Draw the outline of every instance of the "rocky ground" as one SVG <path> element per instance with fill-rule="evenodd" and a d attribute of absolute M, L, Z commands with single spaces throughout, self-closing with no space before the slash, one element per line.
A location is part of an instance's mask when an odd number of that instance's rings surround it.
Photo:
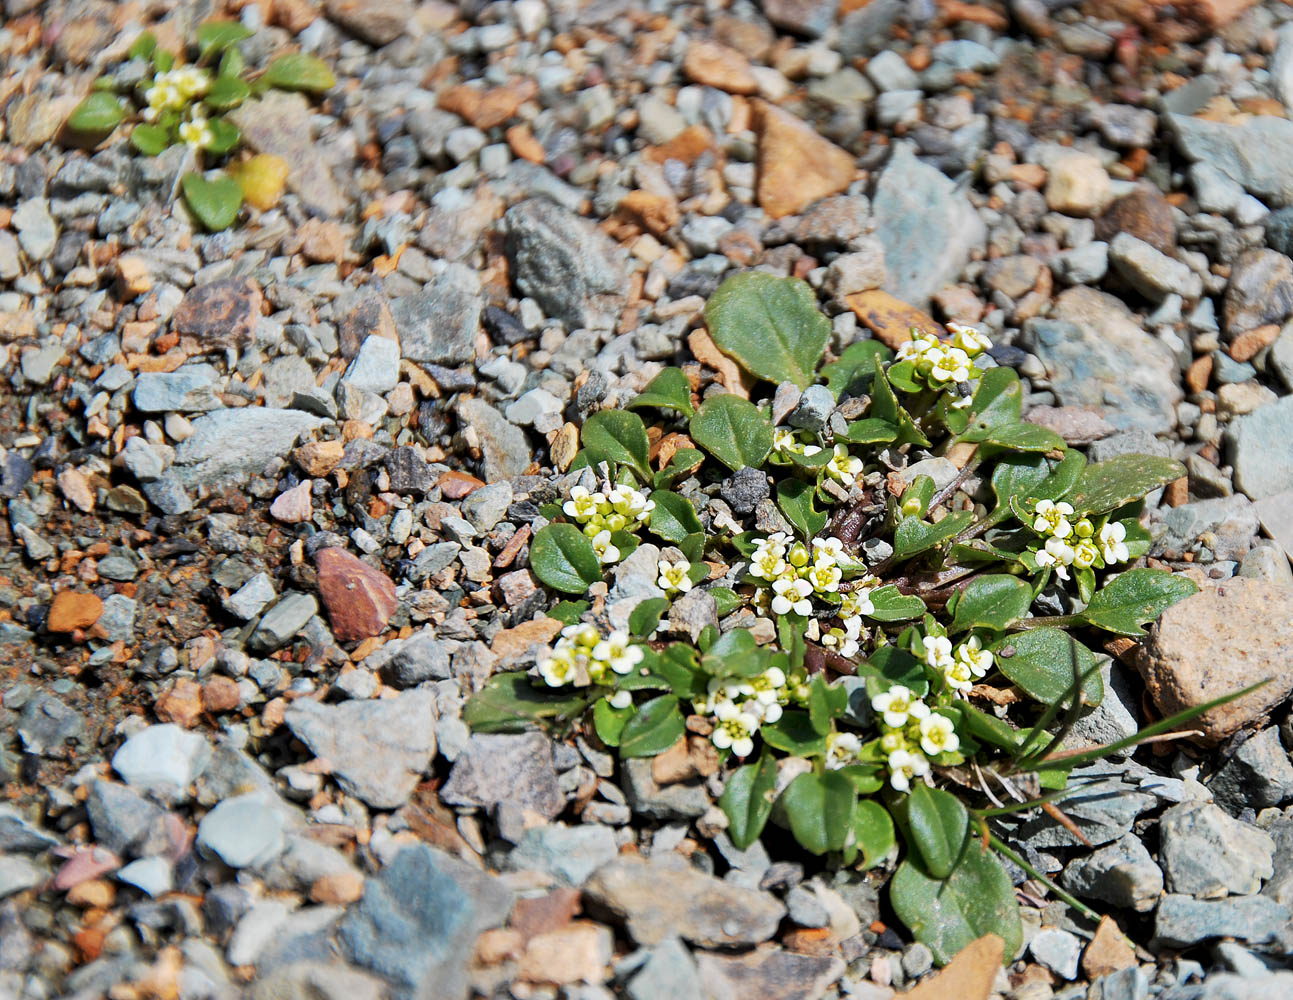
<path fill-rule="evenodd" d="M 734 851 L 714 804 L 722 779 L 674 756 L 619 767 L 585 736 L 471 735 L 459 717 L 464 698 L 497 670 L 528 666 L 557 630 L 526 563 L 539 508 L 580 478 L 565 473 L 578 420 L 634 394 L 664 363 L 683 362 L 699 383 L 740 384 L 703 330 L 699 309 L 725 275 L 750 267 L 807 278 L 834 319 L 835 345 L 899 334 L 918 313 L 981 324 L 1029 382 L 1029 415 L 1100 457 L 1147 451 L 1182 458 L 1190 474 L 1153 499 L 1154 558 L 1191 574 L 1205 589 L 1170 613 L 1143 648 L 1114 648 L 1108 700 L 1078 731 L 1090 742 L 1123 736 L 1170 704 L 1273 675 L 1268 688 L 1206 720 L 1206 745 L 1167 744 L 1084 770 L 1066 807 L 1094 851 L 1043 815 L 1009 831 L 1034 864 L 1112 919 L 1096 928 L 1017 872 L 1028 943 L 990 986 L 1012 1000 L 1207 1000 L 1292 997 L 1293 838 L 1293 730 L 1287 722 L 1293 654 L 1293 64 L 1293 11 L 1274 0 L 1010 0 L 731 0 L 525 0 L 145 2 L 6 0 L 0 49 L 0 789 L 0 997 L 155 998 L 862 998 L 880 1000 L 931 974 L 932 958 L 877 901 L 886 872 L 830 871 L 785 843 Z M 205 235 L 170 197 L 188 154 L 138 158 L 119 136 L 88 152 L 61 142 L 60 125 L 97 75 L 118 62 L 143 26 L 172 41 L 222 12 L 259 30 L 243 47 L 251 66 L 290 46 L 324 57 L 340 81 L 320 104 L 277 93 L 240 113 L 250 146 L 289 161 L 289 192 L 230 232 Z M 763 499 L 732 480 L 691 491 L 706 522 Z"/>

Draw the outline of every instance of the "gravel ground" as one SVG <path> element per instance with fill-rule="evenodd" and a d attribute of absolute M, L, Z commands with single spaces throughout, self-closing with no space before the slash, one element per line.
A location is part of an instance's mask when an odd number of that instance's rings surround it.
<path fill-rule="evenodd" d="M 749 267 L 808 279 L 833 322 L 835 351 L 862 337 L 891 337 L 921 316 L 980 324 L 1028 381 L 1027 412 L 1096 459 L 1143 451 L 1181 458 L 1190 474 L 1150 499 L 1155 563 L 1190 573 L 1204 590 L 1170 612 L 1143 647 L 1111 647 L 1106 700 L 1074 736 L 1095 743 L 1126 735 L 1170 703 L 1274 676 L 1263 691 L 1206 720 L 1206 745 L 1171 744 L 1085 769 L 1067 808 L 1094 851 L 1046 817 L 1022 819 L 1010 837 L 1035 865 L 1112 919 L 1094 927 L 1017 871 L 1027 944 L 991 987 L 1011 1000 L 1264 1000 L 1292 995 L 1293 804 L 1293 672 L 1293 10 L 1273 0 L 1010 0 L 808 0 L 420 2 L 5 0 L 0 42 L 0 806 L 0 997 L 223 998 L 884 998 L 931 974 L 932 958 L 877 900 L 887 872 L 834 872 L 780 842 L 736 852 L 714 803 L 723 777 L 636 760 L 623 769 L 584 736 L 471 735 L 459 717 L 464 699 L 496 671 L 530 666 L 557 630 L 526 561 L 540 506 L 570 491 L 569 440 L 582 417 L 631 397 L 665 364 L 681 363 L 702 387 L 734 376 L 705 333 L 699 310 L 723 277 Z M 138 158 L 119 134 L 94 151 L 63 144 L 59 127 L 95 77 L 118 63 L 140 29 L 178 40 L 215 13 L 259 29 L 242 47 L 250 66 L 297 47 L 332 64 L 339 82 L 318 104 L 277 92 L 238 112 L 250 146 L 289 161 L 288 192 L 231 231 L 206 235 L 171 196 L 188 154 Z M 756 510 L 759 497 L 734 481 L 683 484 L 706 522 Z"/>

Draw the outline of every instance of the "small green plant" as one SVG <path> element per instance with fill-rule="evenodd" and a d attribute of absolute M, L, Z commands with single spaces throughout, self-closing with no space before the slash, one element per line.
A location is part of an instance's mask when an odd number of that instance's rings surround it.
<path fill-rule="evenodd" d="M 1104 697 L 1097 657 L 1081 639 L 1101 631 L 1127 637 L 1197 588 L 1185 578 L 1136 564 L 1151 546 L 1138 517 L 1144 495 L 1184 474 L 1173 460 L 1140 455 L 1092 464 L 1055 434 L 1022 418 L 1023 385 L 1015 371 L 992 363 L 988 339 L 972 328 L 950 324 L 951 340 L 916 334 L 894 354 L 879 341 L 858 341 L 824 364 L 830 326 L 804 282 L 750 272 L 726 280 L 705 309 L 713 341 L 765 385 L 825 386 L 837 405 L 827 422 L 807 430 L 774 424 L 771 386 L 754 402 L 712 389 L 700 397 L 682 369 L 666 368 L 624 409 L 598 412 L 586 420 L 572 470 L 583 472 L 564 500 L 547 505 L 530 549 L 530 566 L 541 583 L 564 596 L 548 612 L 566 627 L 533 672 L 497 675 L 467 704 L 464 717 L 476 731 L 515 730 L 535 723 L 581 725 L 624 758 L 656 756 L 690 733 L 707 734 L 727 768 L 721 803 L 734 845 L 748 848 L 771 822 L 788 829 L 803 848 L 840 864 L 871 867 L 900 860 L 889 884 L 892 908 L 942 963 L 983 932 L 999 933 L 1012 956 L 1021 938 L 1015 893 L 997 854 L 1015 855 L 993 834 L 992 819 L 1007 812 L 1055 805 L 1072 767 L 1179 725 L 1187 716 L 1165 720 L 1124 743 L 1079 754 L 1055 752 L 1072 721 Z M 765 484 L 781 523 L 761 532 L 696 504 L 732 473 Z M 648 535 L 662 547 L 651 574 L 658 591 L 612 623 L 606 572 L 632 555 Z M 993 710 L 994 687 L 1014 687 L 1037 707 Z M 1029 801 L 993 801 L 1019 785 L 1039 789 Z M 668 437 L 677 447 L 654 455 L 650 444 Z M 918 456 L 956 458 L 927 464 L 911 468 Z M 1042 592 L 1054 614 L 1036 612 Z M 637 411 L 654 415 L 654 433 Z M 765 504 L 761 524 L 777 519 Z"/>
<path fill-rule="evenodd" d="M 188 52 L 174 53 L 160 47 L 152 33 L 142 33 L 128 51 L 128 60 L 114 74 L 98 78 L 92 91 L 68 116 L 68 129 L 87 140 L 101 141 L 122 123 L 131 124 L 129 143 L 140 153 L 153 157 L 181 143 L 193 151 L 200 165 L 224 161 L 241 146 L 242 134 L 228 115 L 247 100 L 271 88 L 320 93 L 335 85 L 335 77 L 324 62 L 304 53 L 288 53 L 273 60 L 261 73 L 249 72 L 239 46 L 253 31 L 238 22 L 215 20 L 202 23 Z M 208 230 L 221 230 L 233 224 L 245 198 L 256 204 L 258 192 L 246 190 L 248 179 L 276 173 L 265 169 L 236 171 L 236 178 L 221 171 L 191 172 L 181 178 L 181 190 L 187 206 Z M 188 53 L 195 57 L 192 63 L 181 62 Z"/>

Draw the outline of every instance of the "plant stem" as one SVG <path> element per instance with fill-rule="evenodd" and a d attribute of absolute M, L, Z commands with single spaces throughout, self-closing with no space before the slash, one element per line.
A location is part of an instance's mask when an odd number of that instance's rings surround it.
<path fill-rule="evenodd" d="M 1048 877 L 1039 871 L 1025 859 L 1003 843 L 999 838 L 989 832 L 989 843 L 997 852 L 1018 866 L 1035 879 L 1042 883 L 1058 898 L 1090 920 L 1097 923 L 1101 920 L 1101 915 L 1084 904 L 1060 887 Z"/>

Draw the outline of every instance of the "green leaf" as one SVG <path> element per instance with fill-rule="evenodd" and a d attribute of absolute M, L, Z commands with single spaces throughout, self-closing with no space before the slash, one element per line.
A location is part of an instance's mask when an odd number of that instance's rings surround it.
<path fill-rule="evenodd" d="M 634 635 L 640 637 L 647 637 L 655 631 L 661 617 L 671 604 L 668 598 L 648 598 L 637 605 L 630 614 L 628 621 L 629 631 Z"/>
<path fill-rule="evenodd" d="M 826 740 L 813 727 L 808 713 L 800 710 L 786 710 L 778 721 L 763 725 L 759 731 L 765 743 L 774 748 L 795 756 L 816 756 L 824 754 L 826 750 Z"/>
<path fill-rule="evenodd" d="M 221 78 L 240 78 L 246 66 L 245 59 L 240 49 L 235 46 L 231 46 L 225 50 L 221 57 L 217 74 Z"/>
<path fill-rule="evenodd" d="M 273 61 L 266 70 L 262 78 L 268 85 L 282 89 L 317 93 L 321 93 L 330 89 L 336 84 L 336 78 L 326 63 L 316 57 L 300 52 L 281 56 Z"/>
<path fill-rule="evenodd" d="M 644 390 L 625 405 L 625 409 L 634 409 L 642 407 L 653 407 L 676 411 L 687 417 L 692 416 L 695 411 L 691 403 L 691 387 L 686 375 L 678 368 L 673 367 L 665 369 L 647 384 Z"/>
<path fill-rule="evenodd" d="M 213 118 L 207 123 L 212 135 L 212 141 L 204 148 L 207 152 L 217 155 L 221 155 L 234 149 L 241 142 L 241 133 L 235 125 L 223 118 Z M 241 197 L 241 188 L 229 178 L 224 178 L 237 186 Z"/>
<path fill-rule="evenodd" d="M 827 518 L 826 512 L 816 510 L 813 502 L 816 486 L 797 479 L 788 479 L 777 484 L 776 489 L 777 504 L 788 521 L 802 534 L 809 538 L 816 536 L 826 524 Z"/>
<path fill-rule="evenodd" d="M 856 342 L 848 346 L 836 361 L 823 366 L 820 373 L 826 380 L 829 389 L 837 402 L 846 391 L 856 396 L 866 392 L 877 369 L 892 357 L 892 351 L 880 341 L 866 340 Z"/>
<path fill-rule="evenodd" d="M 842 850 L 849 839 L 857 796 L 853 785 L 847 778 L 835 771 L 827 771 L 821 774 L 810 773 L 801 774 L 790 783 L 782 794 L 781 801 L 792 832 L 799 843 L 807 850 L 816 855 Z"/>
<path fill-rule="evenodd" d="M 1035 491 L 1051 476 L 1051 468 L 1046 459 L 1039 455 L 1005 455 L 994 468 L 991 481 L 998 507 L 1009 509 L 1011 499 L 1023 500 L 1036 495 Z"/>
<path fill-rule="evenodd" d="M 896 440 L 898 433 L 898 428 L 887 421 L 875 418 L 865 418 L 848 423 L 844 434 L 836 434 L 836 440 L 856 444 L 865 444 L 886 443 Z"/>
<path fill-rule="evenodd" d="M 89 135 L 105 135 L 123 121 L 127 112 L 116 96 L 104 91 L 97 91 L 90 94 L 76 106 L 68 118 L 67 125 L 73 131 Z"/>
<path fill-rule="evenodd" d="M 171 145 L 171 138 L 169 133 L 166 129 L 159 126 L 147 123 L 140 123 L 135 125 L 131 131 L 130 138 L 131 145 L 143 154 L 150 156 L 157 156 Z"/>
<path fill-rule="evenodd" d="M 1073 488 L 1086 465 L 1086 458 L 1081 452 L 1071 449 L 1066 451 L 1062 459 L 1054 465 L 1050 475 L 1031 492 L 1032 499 L 1048 499 L 1057 500 L 1064 496 Z"/>
<path fill-rule="evenodd" d="M 912 843 L 922 859 L 925 870 L 934 877 L 942 879 L 949 876 L 962 852 L 969 829 L 969 818 L 966 809 L 956 797 L 948 792 L 931 788 L 921 781 L 912 786 L 908 799 L 907 821 Z"/>
<path fill-rule="evenodd" d="M 921 698 L 928 690 L 928 682 L 923 663 L 907 651 L 893 644 L 879 647 L 859 668 L 859 675 L 874 679 L 880 682 L 877 693 L 898 683 L 907 687 Z"/>
<path fill-rule="evenodd" d="M 919 617 L 925 613 L 926 607 L 921 599 L 913 595 L 902 595 L 895 585 L 886 585 L 869 591 L 869 596 L 874 610 L 866 615 L 874 620 L 885 622 L 911 620 Z"/>
<path fill-rule="evenodd" d="M 157 46 L 157 38 L 150 32 L 142 32 L 131 45 L 127 51 L 126 55 L 128 59 L 150 59 Z"/>
<path fill-rule="evenodd" d="M 810 723 L 816 732 L 824 737 L 833 729 L 833 721 L 844 713 L 848 706 L 849 690 L 841 685 L 830 685 L 822 672 L 814 676 L 810 685 L 808 703 Z"/>
<path fill-rule="evenodd" d="M 578 623 L 584 613 L 591 606 L 589 601 L 579 601 L 561 600 L 547 612 L 547 616 L 561 622 L 566 626 Z"/>
<path fill-rule="evenodd" d="M 1119 635 L 1136 636 L 1143 634 L 1140 626 L 1156 618 L 1169 607 L 1197 592 L 1199 588 L 1186 577 L 1159 570 L 1140 568 L 1124 571 L 1095 593 L 1081 617 L 1089 624 Z"/>
<path fill-rule="evenodd" d="M 167 50 L 158 47 L 153 50 L 151 58 L 155 72 L 160 73 L 168 72 L 174 67 L 176 60 L 175 54 Z"/>
<path fill-rule="evenodd" d="M 762 272 L 745 272 L 725 280 L 709 299 L 705 309 L 705 319 L 714 343 L 753 375 L 774 383 L 789 381 L 804 389 L 811 384 L 832 331 L 831 323 L 818 309 L 814 292 L 807 283 L 799 279 L 778 277 Z"/>
<path fill-rule="evenodd" d="M 1034 452 L 1062 451 L 1066 446 L 1063 438 L 1054 432 L 1037 424 L 1023 422 L 1010 424 L 998 424 L 986 430 L 980 440 L 984 443 L 1009 448 L 1015 451 Z"/>
<path fill-rule="evenodd" d="M 588 698 L 583 691 L 573 693 L 568 689 L 554 689 L 546 691 L 533 685 L 523 672 L 509 672 L 492 676 L 480 691 L 470 697 L 463 707 L 462 720 L 475 732 L 517 732 L 532 728 L 539 724 L 572 718 L 586 708 Z"/>
<path fill-rule="evenodd" d="M 636 712 L 632 705 L 619 709 L 612 706 L 607 698 L 598 698 L 593 707 L 593 719 L 595 731 L 603 743 L 610 747 L 618 747 L 625 727 Z"/>
<path fill-rule="evenodd" d="M 939 964 L 946 964 L 958 952 L 984 934 L 995 933 L 1004 940 L 1007 959 L 1014 956 L 1022 943 L 1022 927 L 1013 885 L 996 856 L 974 838 L 970 838 L 960 859 L 946 880 L 934 878 L 910 855 L 900 866 L 890 883 L 889 897 L 895 912 L 918 940 L 929 946 Z"/>
<path fill-rule="evenodd" d="M 893 556 L 894 561 L 904 561 L 933 548 L 952 538 L 973 523 L 974 516 L 972 511 L 958 511 L 947 516 L 934 525 L 918 517 L 905 517 L 894 531 Z"/>
<path fill-rule="evenodd" d="M 976 708 L 966 700 L 957 705 L 969 734 L 978 740 L 1009 751 L 1017 750 L 1021 741 L 1021 736 L 1017 730 L 1008 723 Z"/>
<path fill-rule="evenodd" d="M 233 179 L 221 174 L 210 180 L 198 174 L 188 173 L 180 181 L 185 202 L 205 228 L 211 231 L 218 231 L 229 227 L 235 220 L 242 203 L 242 190 Z"/>
<path fill-rule="evenodd" d="M 567 593 L 584 594 L 590 585 L 603 579 L 601 565 L 589 539 L 573 524 L 550 524 L 539 530 L 531 541 L 530 559 L 531 567 L 539 580 L 551 588 Z"/>
<path fill-rule="evenodd" d="M 706 592 L 715 599 L 717 607 L 717 616 L 721 619 L 738 609 L 744 602 L 744 598 L 730 588 L 718 586 L 708 588 Z"/>
<path fill-rule="evenodd" d="M 766 459 L 772 447 L 773 429 L 767 417 L 753 404 L 732 394 L 718 394 L 705 400 L 689 423 L 689 435 L 697 444 L 735 472 L 747 466 L 759 468 Z"/>
<path fill-rule="evenodd" d="M 648 459 L 649 445 L 645 427 L 640 417 L 624 410 L 612 409 L 597 412 L 586 420 L 581 431 L 581 442 L 584 447 L 601 454 L 618 463 L 630 466 L 643 482 L 649 482 L 651 476 Z"/>
<path fill-rule="evenodd" d="M 698 564 L 703 559 L 706 537 L 704 531 L 697 531 L 688 535 L 680 542 L 676 543 L 687 559 L 694 564 Z M 704 576 L 698 578 L 692 577 L 693 583 L 699 582 Z M 698 566 L 693 564 L 692 571 L 698 570 Z"/>
<path fill-rule="evenodd" d="M 729 820 L 728 834 L 737 850 L 746 850 L 757 840 L 766 823 L 775 801 L 777 766 L 775 757 L 765 750 L 759 761 L 737 768 L 728 779 L 719 804 Z"/>
<path fill-rule="evenodd" d="M 196 39 L 199 50 L 199 58 L 205 60 L 209 55 L 220 52 L 230 46 L 251 36 L 253 31 L 240 23 L 232 21 L 218 20 L 209 20 L 200 25 L 196 34 Z"/>
<path fill-rule="evenodd" d="M 221 111 L 231 109 L 238 106 L 250 96 L 250 88 L 243 80 L 230 76 L 219 76 L 212 84 L 204 99 L 206 103 L 215 109 Z"/>
<path fill-rule="evenodd" d="M 981 627 L 1002 631 L 1026 615 L 1032 600 L 1032 589 L 1028 583 L 1014 576 L 1000 574 L 982 576 L 975 579 L 961 592 L 950 630 L 958 631 Z"/>
<path fill-rule="evenodd" d="M 881 420 L 895 426 L 898 430 L 898 442 L 903 443 L 912 443 L 923 447 L 931 444 L 910 415 L 899 403 L 886 375 L 883 371 L 878 371 L 873 381 L 872 390 L 873 396 L 870 417 Z"/>
<path fill-rule="evenodd" d="M 971 403 L 971 419 L 965 431 L 960 435 L 962 440 L 973 442 L 985 441 L 988 430 L 998 425 L 1007 425 L 1019 423 L 1022 418 L 1023 387 L 1018 375 L 1013 369 L 1006 367 L 993 367 L 984 372 Z"/>
<path fill-rule="evenodd" d="M 620 736 L 620 757 L 625 758 L 655 756 L 672 746 L 685 733 L 685 720 L 679 708 L 678 698 L 672 694 L 660 696 L 644 703 L 624 727 Z"/>
<path fill-rule="evenodd" d="M 657 473 L 654 478 L 654 485 L 655 489 L 669 488 L 678 480 L 694 472 L 703 463 L 705 455 L 700 451 L 692 448 L 680 448 L 674 453 L 666 467 Z"/>
<path fill-rule="evenodd" d="M 1172 459 L 1145 455 L 1123 455 L 1106 461 L 1088 465 L 1082 471 L 1073 488 L 1065 498 L 1074 508 L 1076 517 L 1099 514 L 1114 510 L 1134 500 L 1140 499 L 1150 492 L 1187 474 L 1182 464 Z"/>
<path fill-rule="evenodd" d="M 675 643 L 666 648 L 655 664 L 654 670 L 668 685 L 670 690 L 680 698 L 694 698 L 706 690 L 708 678 L 698 670 L 696 651 L 680 643 Z"/>
<path fill-rule="evenodd" d="M 692 503 L 679 494 L 663 490 L 657 490 L 652 493 L 650 499 L 656 504 L 651 513 L 649 529 L 663 540 L 677 544 L 683 542 L 688 536 L 703 530 Z"/>
<path fill-rule="evenodd" d="M 1046 627 L 1032 629 L 1003 638 L 992 646 L 995 665 L 1002 674 L 1035 700 L 1045 705 L 1067 703 L 1076 678 L 1083 677 L 1082 702 L 1093 707 L 1103 699 L 1103 684 L 1099 671 L 1091 671 L 1098 661 L 1092 652 L 1061 629 Z"/>
<path fill-rule="evenodd" d="M 893 821 L 887 810 L 878 802 L 873 799 L 862 799 L 857 802 L 851 827 L 852 841 L 845 849 L 845 862 L 850 865 L 853 859 L 849 856 L 851 852 L 861 852 L 863 869 L 872 868 L 884 861 L 895 844 L 895 831 Z"/>

